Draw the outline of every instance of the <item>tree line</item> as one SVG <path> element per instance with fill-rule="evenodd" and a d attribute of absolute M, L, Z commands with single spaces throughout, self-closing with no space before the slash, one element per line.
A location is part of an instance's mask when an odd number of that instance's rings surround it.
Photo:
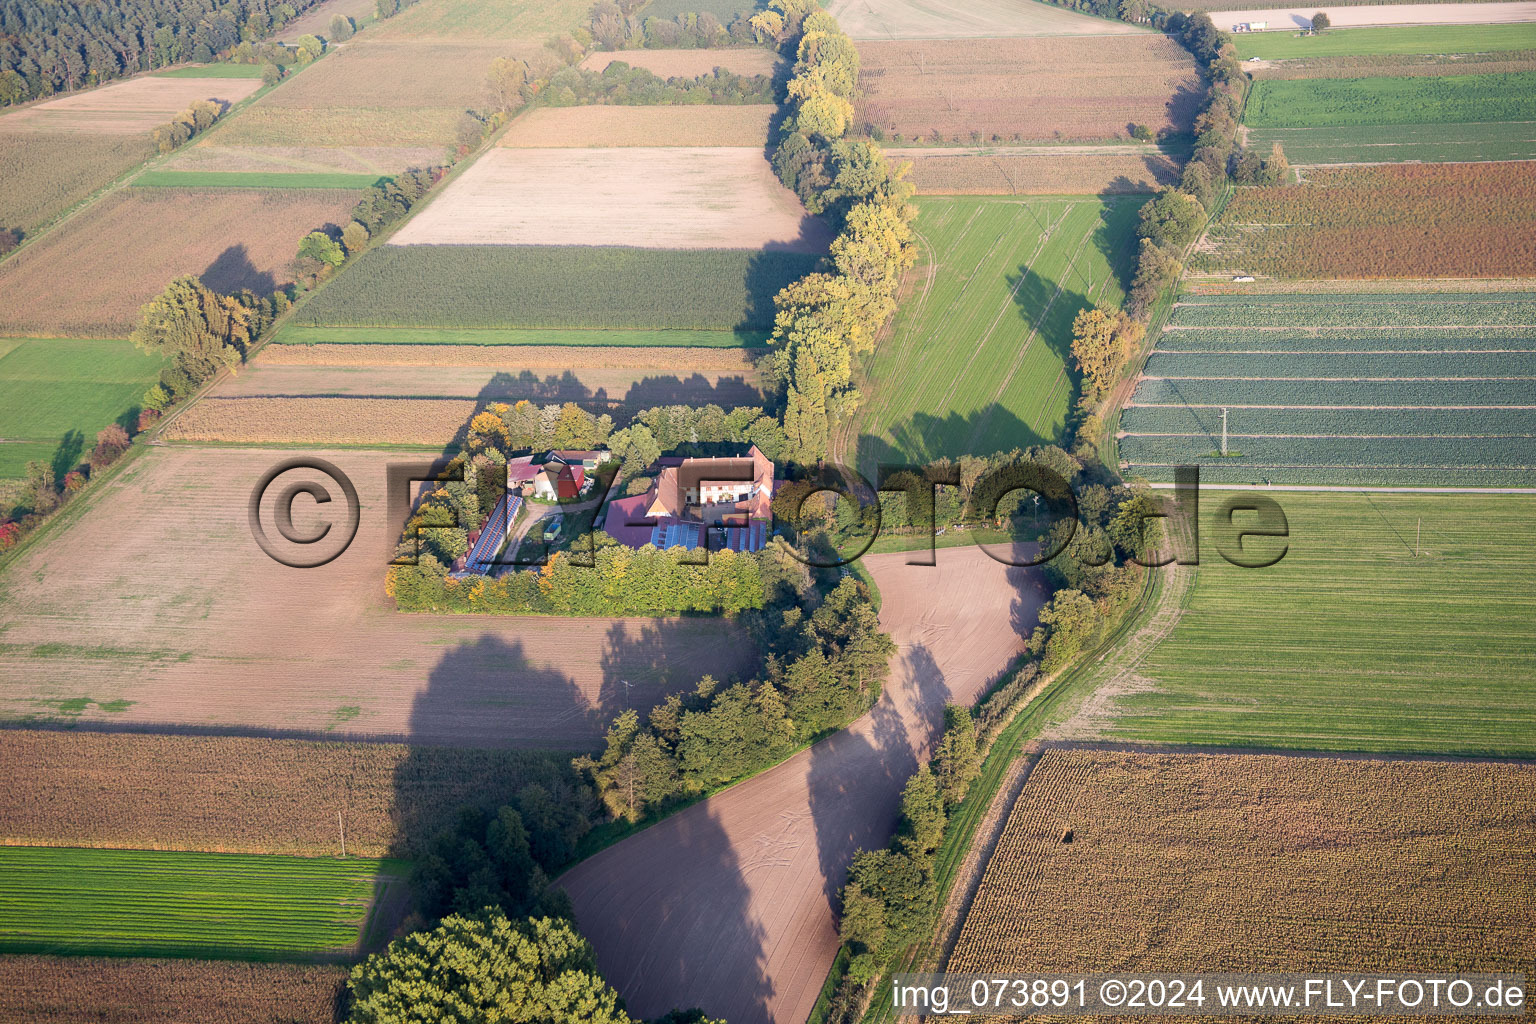
<path fill-rule="evenodd" d="M 797 57 L 787 84 L 788 110 L 772 160 L 776 173 L 813 213 L 824 214 L 838 233 L 831 246 L 831 266 L 787 286 L 777 297 L 770 364 L 782 406 L 788 458 L 812 465 L 829 454 L 831 423 L 854 412 L 861 398 L 851 379 L 853 355 L 870 350 L 876 337 L 895 310 L 895 293 L 901 274 L 915 262 L 913 186 L 905 180 L 906 167 L 891 166 L 876 142 L 849 138 L 859 69 L 857 50 L 832 17 L 809 0 L 776 0 L 752 19 L 755 27 L 793 42 Z"/>
<path fill-rule="evenodd" d="M 153 130 L 152 139 L 159 153 L 167 154 L 213 125 L 223 113 L 223 109 L 219 103 L 207 100 L 199 100 L 194 102 L 174 117 L 172 121 Z"/>
<path fill-rule="evenodd" d="M 352 210 L 347 224 L 339 229 L 329 227 L 315 230 L 302 239 L 297 251 L 296 268 L 305 287 L 312 288 L 327 279 L 349 259 L 365 250 L 371 237 L 403 218 L 442 179 L 448 169 L 445 165 L 426 168 L 413 168 L 381 181 L 365 190 Z"/>
<path fill-rule="evenodd" d="M 713 12 L 683 13 L 673 18 L 641 17 L 639 12 L 647 0 L 600 0 L 592 6 L 588 27 L 591 40 L 600 48 L 608 51 L 645 48 L 679 49 L 708 48 L 773 42 L 768 36 L 756 30 L 746 14 L 739 14 L 726 26 Z"/>
<path fill-rule="evenodd" d="M 79 0 L 0 0 L 0 106 L 103 83 L 128 75 L 188 61 L 208 63 L 242 43 L 251 44 L 266 37 L 320 1 L 314 0 Z"/>
<path fill-rule="evenodd" d="M 600 72 L 575 66 L 563 67 L 551 77 L 540 101 L 551 106 L 568 106 L 592 104 L 633 105 L 680 105 L 703 104 L 730 105 L 769 103 L 774 101 L 773 83 L 767 75 L 741 75 L 722 68 L 692 78 L 679 76 L 663 78 L 644 68 L 633 67 L 621 60 L 615 60 Z"/>

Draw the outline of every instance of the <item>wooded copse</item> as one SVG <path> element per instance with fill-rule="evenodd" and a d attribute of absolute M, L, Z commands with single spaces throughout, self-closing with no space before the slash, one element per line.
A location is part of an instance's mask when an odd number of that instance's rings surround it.
<path fill-rule="evenodd" d="M 852 382 L 852 357 L 869 350 L 895 309 L 895 295 L 902 273 L 915 262 L 913 186 L 904 179 L 908 166 L 892 167 L 874 141 L 845 139 L 851 125 L 858 78 L 858 51 L 831 16 L 806 0 L 776 0 L 753 20 L 798 36 L 796 59 L 787 87 L 789 108 L 772 161 L 777 173 L 811 211 L 826 216 L 839 233 L 831 245 L 832 270 L 814 273 L 785 288 L 775 299 L 776 313 L 770 365 L 781 396 L 789 458 L 809 465 L 830 454 L 832 422 L 856 410 L 860 397 Z"/>
<path fill-rule="evenodd" d="M 0 106 L 100 84 L 128 75 L 185 62 L 209 63 L 241 44 L 258 42 L 317 4 L 320 0 L 206 0 L 194 3 L 183 0 L 68 0 L 46 4 L 35 0 L 0 0 Z"/>
<path fill-rule="evenodd" d="M 192 103 L 165 125 L 155 128 L 152 133 L 152 139 L 159 153 L 167 154 L 213 125 L 223 113 L 223 109 L 218 102 L 207 100 L 200 100 Z"/>
<path fill-rule="evenodd" d="M 738 14 L 727 26 L 713 12 L 685 13 L 670 19 L 642 16 L 640 12 L 647 0 L 600 0 L 592 6 L 589 24 L 590 35 L 600 49 L 607 51 L 647 48 L 714 48 L 734 44 L 742 45 L 757 43 L 774 45 L 776 41 L 772 36 L 756 28 L 747 14 Z"/>
<path fill-rule="evenodd" d="M 297 254 L 297 266 L 309 287 L 327 279 L 349 259 L 358 255 L 366 248 L 370 238 L 401 219 L 443 178 L 449 168 L 444 165 L 425 168 L 412 168 L 366 189 L 356 204 L 346 225 L 339 230 L 317 229 L 301 240 Z"/>
<path fill-rule="evenodd" d="M 635 823 L 674 804 L 720 788 L 776 764 L 809 741 L 845 727 L 874 705 L 896 647 L 881 630 L 866 587 L 849 577 L 824 594 L 804 566 L 778 541 L 759 554 L 765 573 L 766 608 L 752 623 L 766 657 L 760 679 L 724 686 L 707 675 L 689 696 L 674 695 L 643 717 L 632 709 L 615 718 L 601 756 L 577 758 L 573 765 L 591 780 L 611 817 Z"/>

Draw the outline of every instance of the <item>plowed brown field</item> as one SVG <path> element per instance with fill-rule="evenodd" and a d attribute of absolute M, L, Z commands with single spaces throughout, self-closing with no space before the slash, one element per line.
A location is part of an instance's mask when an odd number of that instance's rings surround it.
<path fill-rule="evenodd" d="M 1200 77 L 1188 52 L 1165 36 L 1139 33 L 1133 36 L 1092 38 L 984 39 L 860 43 L 862 99 L 860 117 L 892 134 L 911 139 L 938 136 L 946 141 L 1087 140 L 1129 137 L 1128 124 L 1135 123 L 1152 129 L 1188 130 L 1200 99 Z"/>
<path fill-rule="evenodd" d="M 355 451 L 320 453 L 352 478 L 361 499 L 361 528 L 346 553 L 319 569 L 291 569 L 269 558 L 254 542 L 246 509 L 260 476 L 294 451 L 175 448 L 150 450 L 90 495 L 68 523 L 16 558 L 0 577 L 0 716 L 10 719 L 83 720 L 134 727 L 335 735 L 472 746 L 589 747 L 624 704 L 626 679 L 634 706 L 649 708 L 669 692 L 692 687 L 705 672 L 725 679 L 753 671 L 755 652 L 736 629 L 719 619 L 627 620 L 406 615 L 395 613 L 383 592 L 383 572 L 401 528 L 386 512 L 386 466 L 407 456 Z M 315 529 L 314 506 L 305 499 L 296 504 L 298 530 Z M 325 484 L 340 506 L 337 484 Z"/>
<path fill-rule="evenodd" d="M 953 972 L 1392 972 L 1432 970 L 1530 972 L 1536 968 L 1536 933 L 1530 928 L 1536 885 L 1536 765 L 1051 749 L 1032 770 L 984 875 L 946 969 Z"/>
<path fill-rule="evenodd" d="M 882 847 L 895 824 L 901 787 L 930 744 L 945 703 L 972 703 L 1019 652 L 1043 596 L 1032 573 L 1000 564 L 975 547 L 940 549 L 936 567 L 908 566 L 908 553 L 874 555 L 864 559 L 882 592 L 881 621 L 899 647 L 878 707 L 852 726 L 775 768 L 645 830 L 578 865 L 559 880 L 572 897 L 579 925 L 595 946 L 600 967 L 638 1015 L 656 1016 L 677 1005 L 698 1006 L 735 1024 L 801 1024 L 810 1011 L 838 946 L 832 903 L 855 849 Z"/>

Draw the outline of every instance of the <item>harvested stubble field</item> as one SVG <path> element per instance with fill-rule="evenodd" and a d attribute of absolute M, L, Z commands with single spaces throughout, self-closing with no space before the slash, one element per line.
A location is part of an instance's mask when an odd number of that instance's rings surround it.
<path fill-rule="evenodd" d="M 1238 189 L 1190 263 L 1194 272 L 1214 275 L 1249 274 L 1270 277 L 1353 279 L 1435 277 L 1521 277 L 1536 274 L 1536 179 L 1525 162 L 1470 164 L 1418 164 L 1308 169 L 1303 184 Z"/>
<path fill-rule="evenodd" d="M 0 118 L 0 180 L 6 184 L 0 191 L 0 229 L 19 228 L 24 232 L 32 231 L 149 158 L 154 152 L 148 134 L 96 134 L 61 132 L 10 131 Z"/>
<path fill-rule="evenodd" d="M 144 134 L 163 124 L 196 100 L 212 100 L 229 105 L 244 99 L 262 87 L 260 79 L 196 78 L 142 76 L 67 95 L 0 116 L 0 128 L 9 131 L 76 132 L 94 134 Z"/>
<path fill-rule="evenodd" d="M 919 194 L 983 194 L 1094 195 L 1110 193 L 1147 193 L 1178 181 L 1182 161 L 1154 148 L 1116 145 L 1091 147 L 1045 147 L 939 148 L 886 149 L 887 156 L 913 163 L 909 179 L 916 185 Z"/>
<path fill-rule="evenodd" d="M 0 728 L 0 760 L 11 782 L 0 791 L 0 844 L 20 846 L 179 850 L 330 857 L 339 854 L 338 810 L 346 828 L 348 854 L 373 858 L 416 855 L 467 806 L 494 807 L 511 802 L 523 787 L 536 784 L 559 794 L 570 777 L 567 754 L 547 751 L 464 749 L 390 743 L 107 732 L 76 728 L 39 730 Z"/>
<path fill-rule="evenodd" d="M 456 125 L 464 110 L 484 105 L 486 71 L 494 58 L 508 55 L 504 45 L 481 42 L 438 44 L 381 42 L 370 33 L 324 58 L 269 93 L 219 130 L 215 139 L 222 146 L 442 147 L 454 142 Z"/>
<path fill-rule="evenodd" d="M 104 1024 L 333 1024 L 348 968 L 335 965 L 258 964 L 218 961 L 20 956 L 0 956 L 0 1016 L 12 1024 L 50 1024 L 65 1019 L 87 1020 Z"/>
<path fill-rule="evenodd" d="M 453 138 L 463 110 L 452 108 L 361 107 L 357 108 L 281 108 L 256 103 L 221 127 L 217 136 L 221 145 L 258 148 L 335 146 L 341 147 L 433 148 L 439 155 Z"/>
<path fill-rule="evenodd" d="M 569 107 L 539 107 L 518 116 L 497 144 L 514 148 L 689 147 L 745 147 L 766 145 L 775 108 L 767 104 L 731 106 L 692 105 L 686 106 L 659 106 L 593 105 Z"/>
<path fill-rule="evenodd" d="M 151 74 L 160 77 L 187 78 L 229 78 L 260 79 L 264 76 L 262 64 L 214 63 L 212 64 L 187 64 L 164 70 L 156 71 Z"/>
<path fill-rule="evenodd" d="M 151 170 L 137 175 L 132 182 L 132 187 L 177 188 L 315 189 L 363 189 L 378 183 L 379 177 L 375 175 L 326 172 L 276 173 L 265 171 L 252 172 Z"/>
<path fill-rule="evenodd" d="M 1175 754 L 1048 748 L 1033 767 L 993 853 L 946 968 L 950 972 L 1413 972 L 1432 964 L 1467 972 L 1530 972 L 1536 965 L 1536 933 L 1529 928 L 1536 851 L 1536 769 L 1526 764 L 1355 760 L 1262 755 Z M 1062 927 L 1063 908 L 1071 908 L 1072 927 Z"/>
<path fill-rule="evenodd" d="M 1373 295 L 1204 298 L 1177 304 L 1121 421 L 1120 454 L 1129 475 L 1168 481 L 1176 464 L 1201 464 L 1202 477 L 1214 481 L 1380 485 L 1532 486 L 1536 484 L 1536 304 L 1528 293 L 1421 296 Z M 1229 447 L 1241 457 L 1215 457 L 1221 441 L 1221 407 L 1228 408 Z"/>
<path fill-rule="evenodd" d="M 938 551 L 935 566 L 911 566 L 904 552 L 869 555 L 863 560 L 884 598 L 879 619 L 898 651 L 876 708 L 849 728 L 803 751 L 777 767 L 719 793 L 581 862 L 558 880 L 572 898 L 583 931 L 594 944 L 599 966 L 638 1017 L 663 1014 L 672 1006 L 698 1003 L 733 1024 L 804 1021 L 814 1005 L 839 946 L 831 895 L 842 883 L 855 850 L 883 848 L 896 824 L 900 786 L 937 738 L 945 703 L 971 706 L 1019 654 L 1045 594 L 1034 572 L 1004 565 L 975 546 Z"/>
<path fill-rule="evenodd" d="M 1526 25 L 1365 28 L 1334 30 L 1314 35 L 1279 32 L 1250 32 L 1234 34 L 1233 41 L 1240 58 L 1258 57 L 1269 61 L 1299 58 L 1386 55 L 1463 55 L 1513 50 L 1536 49 L 1536 25 Z"/>
<path fill-rule="evenodd" d="M 1078 733 L 1139 741 L 1295 748 L 1532 756 L 1536 751 L 1536 602 L 1529 585 L 1530 546 L 1536 539 L 1536 497 L 1516 494 L 1276 493 L 1289 521 L 1290 547 L 1278 565 L 1262 570 L 1237 568 L 1216 557 L 1202 561 L 1189 602 L 1172 633 L 1145 659 L 1100 720 Z M 1247 547 L 1273 553 L 1275 542 L 1249 540 Z"/>
<path fill-rule="evenodd" d="M 898 145 L 903 137 L 967 141 L 973 138 L 1091 140 L 1128 137 L 1128 123 L 1142 124 L 1154 131 L 1188 132 L 1200 97 L 1200 76 L 1189 53 L 1166 36 L 1140 33 L 1117 38 L 979 39 L 860 43 L 861 119 L 887 131 Z"/>
<path fill-rule="evenodd" d="M 333 394 L 326 397 L 291 396 L 277 397 L 231 397 L 209 396 L 181 414 L 160 433 L 162 441 L 261 444 L 434 447 L 452 443 L 479 407 L 473 397 L 338 397 Z"/>
<path fill-rule="evenodd" d="M 496 43 L 455 43 L 385 42 L 368 38 L 368 32 L 356 44 L 346 45 L 293 77 L 259 101 L 260 108 L 290 109 L 365 108 L 459 108 L 478 105 L 484 98 L 487 68 L 494 58 L 506 55 L 506 48 Z"/>
<path fill-rule="evenodd" d="M 99 430 L 114 422 L 135 421 L 142 393 L 158 376 L 162 361 L 120 340 L 33 339 L 0 341 L 0 479 L 24 477 L 26 461 L 36 458 L 52 462 L 57 478 L 73 468 L 89 451 Z"/>
<path fill-rule="evenodd" d="M 1076 385 L 1065 364 L 1075 314 L 1092 303 L 1118 304 L 1124 296 L 1119 278 L 1136 222 L 1139 200 L 1057 199 L 1024 200 L 932 197 L 918 200 L 922 255 L 912 273 L 914 292 L 902 302 L 891 331 L 863 367 L 865 401 L 856 424 L 858 465 L 1002 451 L 1057 440 L 1071 406 Z"/>
<path fill-rule="evenodd" d="M 0 320 L 10 332 L 45 335 L 126 336 L 137 322 L 139 308 L 179 274 L 198 274 L 211 288 L 228 293 L 247 287 L 265 295 L 286 280 L 300 238 L 321 225 L 344 223 L 357 195 L 352 191 L 124 189 L 101 200 L 46 237 L 0 264 Z"/>
<path fill-rule="evenodd" d="M 536 49 L 553 34 L 567 31 L 587 23 L 590 5 L 583 0 L 434 0 L 418 4 L 370 28 L 369 34 L 377 38 L 394 40 L 459 40 L 477 42 L 489 39 L 522 42 Z"/>
<path fill-rule="evenodd" d="M 70 506 L 64 522 L 12 560 L 0 577 L 0 715 L 11 720 L 101 721 L 117 727 L 184 727 L 375 738 L 407 737 L 417 743 L 583 749 L 596 742 L 625 700 L 623 679 L 633 684 L 632 703 L 648 708 L 708 672 L 723 680 L 752 672 L 757 655 L 732 624 L 716 619 L 566 619 L 396 614 L 383 592 L 382 568 L 392 556 L 401 524 L 386 513 L 386 467 L 410 456 L 379 452 L 317 452 L 350 476 L 360 495 L 361 528 L 346 552 L 320 568 L 296 571 L 269 558 L 253 540 L 246 509 L 261 475 L 293 454 L 291 450 L 171 447 L 151 449 Z M 315 512 L 300 503 L 295 522 L 301 532 L 315 528 Z"/>
<path fill-rule="evenodd" d="M 296 311 L 294 321 L 301 326 L 492 328 L 626 328 L 700 330 L 767 329 L 773 324 L 773 298 L 785 285 L 812 271 L 821 257 L 813 253 L 727 249 L 673 250 L 614 246 L 386 245 L 371 250 Z"/>
<path fill-rule="evenodd" d="M 0 922 L 0 952 L 133 956 L 181 956 L 259 960 L 299 960 L 352 953 L 364 940 L 364 926 L 377 897 L 388 886 L 402 885 L 407 870 L 403 862 L 350 858 L 0 846 L 0 903 L 6 910 Z"/>
<path fill-rule="evenodd" d="M 617 52 L 595 51 L 580 63 L 581 68 L 602 72 L 613 62 L 622 62 L 632 67 L 646 69 L 662 78 L 679 77 L 693 78 L 708 74 L 719 66 L 738 75 L 773 75 L 779 62 L 778 56 L 770 50 L 756 46 L 723 48 L 661 50 L 642 49 Z"/>
<path fill-rule="evenodd" d="M 753 375 L 756 371 L 754 355 L 741 348 L 701 348 L 640 345 L 612 348 L 595 345 L 398 344 L 318 343 L 269 345 L 261 350 L 257 369 L 273 366 L 492 367 L 511 371 L 530 370 L 661 370 Z M 545 339 L 559 340 L 559 332 L 542 332 Z"/>
<path fill-rule="evenodd" d="M 745 148 L 495 149 L 481 158 L 389 240 L 391 245 L 477 245 L 626 246 L 668 249 L 762 249 L 802 253 L 823 253 L 832 239 L 829 227 L 807 213 L 793 192 L 782 186 L 759 147 Z"/>
<path fill-rule="evenodd" d="M 564 349 L 593 347 L 602 348 L 655 347 L 686 349 L 685 358 L 693 358 L 701 348 L 761 347 L 767 342 L 768 332 L 749 330 L 609 330 L 494 328 L 431 328 L 315 327 L 288 324 L 273 337 L 273 346 L 329 345 L 414 346 L 545 346 Z"/>
<path fill-rule="evenodd" d="M 277 39 L 292 44 L 303 34 L 312 34 L 332 42 L 331 20 L 336 14 L 349 17 L 359 24 L 376 14 L 376 4 L 365 0 L 326 0 L 296 19 L 285 24 L 276 34 Z"/>
<path fill-rule="evenodd" d="M 184 148 L 166 165 L 168 170 L 183 171 L 237 172 L 395 174 L 412 167 L 426 167 L 441 162 L 442 149 L 430 147 L 395 147 L 373 146 L 343 147 L 306 146 L 277 146 L 269 147 L 196 144 Z"/>
<path fill-rule="evenodd" d="M 835 0 L 827 6 L 845 32 L 856 40 L 941 39 L 1022 36 L 1056 36 L 1130 34 L 1145 31 L 1122 22 L 1085 15 L 1029 0 L 892 0 Z"/>

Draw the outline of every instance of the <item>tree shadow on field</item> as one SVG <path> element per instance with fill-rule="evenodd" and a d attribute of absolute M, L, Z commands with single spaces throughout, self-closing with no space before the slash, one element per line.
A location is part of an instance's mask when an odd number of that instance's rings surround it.
<path fill-rule="evenodd" d="M 600 971 L 626 1001 L 629 1013 L 638 1018 L 656 1018 L 675 1008 L 701 1007 L 711 1018 L 722 1018 L 734 1024 L 769 1024 L 774 985 L 765 972 L 768 936 L 759 919 L 774 914 L 773 892 L 754 893 L 751 880 L 760 869 L 772 869 L 757 850 L 730 834 L 712 802 L 698 803 L 578 864 L 556 881 L 570 895 L 578 927 L 593 945 Z"/>
<path fill-rule="evenodd" d="M 766 246 L 749 258 L 744 276 L 746 303 L 741 320 L 733 326 L 735 330 L 772 330 L 776 311 L 773 299 L 783 288 L 817 269 L 832 238 L 830 228 L 818 218 L 807 217 L 801 224 L 802 241 L 794 244 L 806 247 L 815 244 L 816 252 L 790 251 L 782 247 Z M 709 288 L 709 282 L 701 281 L 699 286 Z"/>
<path fill-rule="evenodd" d="M 875 479 L 876 467 L 880 465 L 921 465 L 946 457 L 954 458 L 964 454 L 983 456 L 1052 443 L 1059 439 L 1043 437 L 1017 417 L 1014 411 L 995 403 L 968 415 L 953 413 L 941 416 L 920 412 L 887 428 L 888 436 L 862 433 L 857 440 L 856 461 L 858 470 L 871 480 Z"/>
<path fill-rule="evenodd" d="M 259 296 L 268 296 L 276 290 L 277 282 L 271 273 L 259 270 L 250 259 L 247 247 L 242 242 L 225 249 L 200 275 L 203 284 L 215 291 L 225 294 L 232 294 L 244 289 L 249 289 Z"/>
<path fill-rule="evenodd" d="M 85 438 L 82 432 L 77 429 L 71 429 L 64 434 L 50 461 L 50 468 L 56 482 L 61 484 L 66 474 L 71 471 L 78 465 L 85 448 Z"/>

